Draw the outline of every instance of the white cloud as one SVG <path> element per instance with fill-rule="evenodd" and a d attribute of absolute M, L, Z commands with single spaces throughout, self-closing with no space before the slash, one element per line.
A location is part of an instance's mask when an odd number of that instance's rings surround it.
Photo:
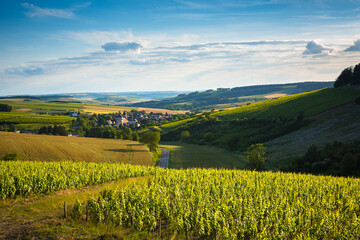
<path fill-rule="evenodd" d="M 356 51 L 360 51 L 360 39 L 355 41 L 354 40 L 354 44 L 343 51 L 347 52 Z"/>
<path fill-rule="evenodd" d="M 24 67 L 18 67 L 14 68 L 12 67 L 6 68 L 4 72 L 7 74 L 12 75 L 29 76 L 40 75 L 44 74 L 44 70 L 40 67 L 33 67 L 33 68 L 26 66 L 22 66 Z"/>
<path fill-rule="evenodd" d="M 77 9 L 86 7 L 90 5 L 90 2 L 89 2 L 79 5 L 75 5 L 73 8 L 65 10 L 64 9 L 46 8 L 41 8 L 30 3 L 22 3 L 21 6 L 29 10 L 26 14 L 28 16 L 33 18 L 34 17 L 53 17 L 64 18 L 69 19 L 74 17 L 75 16 L 74 11 Z"/>
<path fill-rule="evenodd" d="M 333 49 L 326 46 L 320 43 L 318 43 L 314 41 L 309 41 L 306 46 L 306 50 L 302 53 L 305 54 L 316 54 L 329 53 L 333 51 Z"/>
<path fill-rule="evenodd" d="M 161 90 L 198 90 L 222 87 L 231 87 L 270 83 L 277 83 L 322 80 L 333 80 L 344 66 L 353 64 L 354 56 L 346 57 L 340 53 L 334 55 L 324 54 L 327 50 L 323 49 L 344 48 L 344 45 L 332 44 L 327 47 L 317 43 L 319 49 L 309 46 L 313 53 L 319 52 L 323 54 L 314 54 L 317 58 L 310 58 L 302 57 L 305 40 L 257 41 L 212 42 L 203 43 L 199 41 L 189 42 L 181 42 L 165 36 L 158 42 L 153 42 L 144 48 L 143 42 L 138 40 L 118 42 L 110 41 L 102 45 L 98 44 L 97 50 L 82 55 L 28 63 L 28 66 L 22 66 L 18 68 L 8 68 L 0 72 L 0 85 L 0 94 L 18 93 L 22 89 L 26 92 L 36 93 L 51 92 L 98 91 L 128 91 Z M 141 50 L 141 54 L 133 54 L 131 53 Z"/>
<path fill-rule="evenodd" d="M 74 17 L 74 13 L 71 11 L 59 9 L 41 8 L 32 4 L 26 3 L 22 3 L 21 5 L 25 8 L 31 10 L 26 13 L 29 17 L 44 17 L 49 16 L 63 18 L 70 18 Z"/>
<path fill-rule="evenodd" d="M 136 42 L 107 42 L 101 46 L 105 51 L 106 52 L 120 52 L 124 53 L 129 52 L 133 52 L 140 53 L 142 47 L 143 47 L 140 43 Z"/>

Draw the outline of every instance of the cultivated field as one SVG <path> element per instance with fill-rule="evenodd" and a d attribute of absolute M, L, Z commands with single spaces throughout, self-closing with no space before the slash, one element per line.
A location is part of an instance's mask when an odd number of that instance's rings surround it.
<path fill-rule="evenodd" d="M 178 239 L 330 239 L 359 239 L 360 235 L 359 208 L 360 194 L 358 190 L 360 185 L 359 179 L 327 177 L 306 175 L 265 172 L 255 172 L 232 170 L 189 169 L 177 171 L 168 169 L 167 174 L 159 173 L 154 175 L 154 179 L 145 184 L 138 187 L 131 186 L 115 191 L 104 191 L 101 196 L 76 204 L 73 209 L 75 218 L 82 222 L 86 213 L 90 223 L 112 225 L 125 228 L 130 228 L 135 232 L 157 233 L 159 238 L 169 239 L 178 233 Z"/>
<path fill-rule="evenodd" d="M 114 163 L 126 163 L 144 165 L 152 165 L 152 156 L 144 145 L 132 141 L 94 138 L 67 137 L 60 136 L 38 135 L 4 132 L 0 132 L 0 156 L 2 157 L 5 153 L 14 152 L 19 152 L 19 160 L 44 161 L 62 161 L 66 160 L 71 161 L 99 162 Z"/>
<path fill-rule="evenodd" d="M 92 114 L 94 113 L 99 114 L 104 114 L 135 110 L 140 111 L 144 111 L 147 113 L 153 112 L 154 113 L 161 113 L 182 114 L 187 111 L 178 111 L 165 109 L 151 108 L 131 107 L 121 106 L 117 106 L 94 104 L 73 103 L 61 102 L 48 102 L 46 101 L 33 99 L 29 100 L 18 98 L 20 99 L 0 99 L 0 103 L 5 104 L 9 104 L 14 108 L 13 112 L 17 112 L 21 113 L 25 112 L 34 113 L 42 113 L 61 114 L 69 112 L 80 112 Z"/>
<path fill-rule="evenodd" d="M 148 108 L 134 107 L 113 106 L 95 105 L 85 105 L 83 111 L 86 113 L 94 114 L 92 113 L 101 114 L 105 114 L 112 113 L 135 110 L 140 111 L 144 111 L 147 113 L 152 113 L 150 112 L 157 113 L 163 113 L 163 114 L 167 113 L 176 114 L 182 114 L 186 112 L 187 111 L 178 111 L 163 109 Z"/>

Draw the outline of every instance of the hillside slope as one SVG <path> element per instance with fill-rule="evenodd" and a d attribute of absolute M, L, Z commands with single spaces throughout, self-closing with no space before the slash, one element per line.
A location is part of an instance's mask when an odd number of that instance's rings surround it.
<path fill-rule="evenodd" d="M 264 85 L 229 88 L 219 88 L 216 90 L 210 90 L 199 92 L 194 92 L 187 94 L 181 94 L 176 97 L 167 99 L 160 101 L 152 101 L 133 104 L 132 106 L 157 108 L 161 108 L 181 110 L 198 110 L 215 108 L 216 109 L 234 106 L 250 102 L 265 100 L 268 98 L 274 98 L 278 96 L 290 95 L 319 89 L 333 86 L 333 82 L 304 82 L 302 83 L 282 84 Z"/>
<path fill-rule="evenodd" d="M 274 139 L 265 143 L 269 156 L 268 167 L 274 169 L 286 166 L 291 163 L 291 159 L 298 157 L 304 154 L 310 146 L 314 144 L 319 147 L 322 147 L 329 143 L 336 141 L 343 142 L 348 142 L 360 139 L 360 106 L 355 104 L 346 104 L 344 108 L 338 108 L 334 111 L 322 116 L 318 119 L 307 126 L 295 131 Z"/>
<path fill-rule="evenodd" d="M 281 97 L 276 99 L 270 99 L 265 101 L 244 106 L 232 109 L 217 112 L 212 115 L 226 119 L 243 118 L 274 118 L 282 116 L 283 117 L 295 117 L 301 112 L 307 117 L 313 116 L 325 111 L 342 105 L 354 101 L 356 97 L 360 96 L 360 89 L 356 88 L 342 88 L 340 89 L 327 88 L 298 94 Z"/>
<path fill-rule="evenodd" d="M 145 165 L 152 165 L 152 157 L 151 155 L 145 146 L 133 141 L 108 139 L 90 138 L 69 137 L 42 135 L 23 134 L 6 132 L 0 132 L 0 157 L 9 152 L 18 152 L 20 160 L 47 161 L 61 161 L 65 160 L 74 161 L 97 162 L 120 163 L 125 163 Z"/>
<path fill-rule="evenodd" d="M 180 140 L 183 132 L 188 131 L 190 136 L 183 140 L 192 143 L 213 145 L 232 150 L 237 150 L 244 151 L 253 143 L 261 143 L 266 142 L 302 128 L 308 125 L 315 120 L 312 116 L 322 116 L 317 114 L 319 114 L 349 103 L 354 102 L 355 98 L 360 97 L 360 89 L 356 88 L 343 88 L 339 89 L 324 89 L 282 97 L 274 100 L 265 101 L 232 109 L 198 115 L 181 121 L 168 123 L 161 126 L 163 131 L 162 138 L 165 141 L 169 141 Z"/>

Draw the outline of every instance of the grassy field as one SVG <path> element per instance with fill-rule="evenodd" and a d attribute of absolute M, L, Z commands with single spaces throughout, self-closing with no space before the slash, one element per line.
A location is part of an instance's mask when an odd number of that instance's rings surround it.
<path fill-rule="evenodd" d="M 360 97 L 360 89 L 356 88 L 342 88 L 332 89 L 327 88 L 298 94 L 296 94 L 282 97 L 248 105 L 228 110 L 221 111 L 213 113 L 212 116 L 220 117 L 224 119 L 245 118 L 276 118 L 281 116 L 284 117 L 296 117 L 301 112 L 303 112 L 304 116 L 312 116 L 320 113 L 332 108 L 354 101 L 356 97 Z"/>
<path fill-rule="evenodd" d="M 71 122 L 74 118 L 69 116 L 65 116 L 55 115 L 56 116 L 48 115 L 30 113 L 10 112 L 0 112 L 0 122 L 10 123 L 17 124 L 67 124 Z"/>
<path fill-rule="evenodd" d="M 232 169 L 236 168 L 238 169 L 244 167 L 246 163 L 246 159 L 244 155 L 240 155 L 237 153 L 227 151 L 223 149 L 212 146 L 187 144 L 185 143 L 173 142 L 165 143 L 165 142 L 160 145 L 171 150 L 170 157 L 169 166 L 170 168 L 181 169 L 198 167 L 199 168 L 223 168 Z"/>
<path fill-rule="evenodd" d="M 40 100 L 32 99 L 28 100 L 24 99 L 11 99 L 3 100 L 5 99 L 0 99 L 0 103 L 4 104 L 8 104 L 13 107 L 13 111 L 16 112 L 20 112 L 43 113 L 58 113 L 75 112 L 79 111 L 83 108 L 83 104 L 81 103 L 70 103 L 52 102 L 48 102 Z"/>
<path fill-rule="evenodd" d="M 73 161 L 97 162 L 120 163 L 125 163 L 145 165 L 152 165 L 152 156 L 144 145 L 132 141 L 94 138 L 67 137 L 42 135 L 23 134 L 6 132 L 0 132 L 0 156 L 2 157 L 5 153 L 14 152 L 19 152 L 19 160 L 44 161 L 62 161 L 66 160 Z"/>

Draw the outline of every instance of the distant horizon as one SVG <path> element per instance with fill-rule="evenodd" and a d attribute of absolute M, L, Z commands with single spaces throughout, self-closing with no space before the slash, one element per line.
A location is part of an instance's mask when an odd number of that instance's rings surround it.
<path fill-rule="evenodd" d="M 125 93 L 123 94 L 140 93 L 157 93 L 155 92 L 164 93 L 168 92 L 171 93 L 187 93 L 198 92 L 202 92 L 210 90 L 214 90 L 223 89 L 227 87 L 219 87 L 215 89 L 189 90 L 169 90 L 147 91 L 128 91 L 98 92 L 66 92 L 42 94 L 29 94 L 23 93 L 25 94 L 5 95 L 0 95 L 0 98 L 8 97 L 25 96 L 34 96 L 32 97 L 41 96 L 61 95 L 82 94 L 118 94 Z M 260 86 L 281 85 L 293 84 L 308 83 L 312 82 L 315 83 L 319 82 L 324 83 L 331 83 L 336 81 L 303 81 L 305 82 L 284 83 L 277 83 L 249 85 L 243 86 L 239 86 L 231 87 L 228 89 L 236 88 Z"/>
<path fill-rule="evenodd" d="M 4 2 L 0 11 L 0 95 L 47 94 L 76 91 L 81 92 L 179 91 L 195 91 L 199 89 L 231 88 L 239 86 L 290 83 L 308 81 L 328 81 L 335 80 L 342 70 L 359 62 L 360 54 L 360 0 L 309 0 L 258 0 L 208 0 L 112 1 L 86 0 L 75 1 L 14 0 Z"/>

